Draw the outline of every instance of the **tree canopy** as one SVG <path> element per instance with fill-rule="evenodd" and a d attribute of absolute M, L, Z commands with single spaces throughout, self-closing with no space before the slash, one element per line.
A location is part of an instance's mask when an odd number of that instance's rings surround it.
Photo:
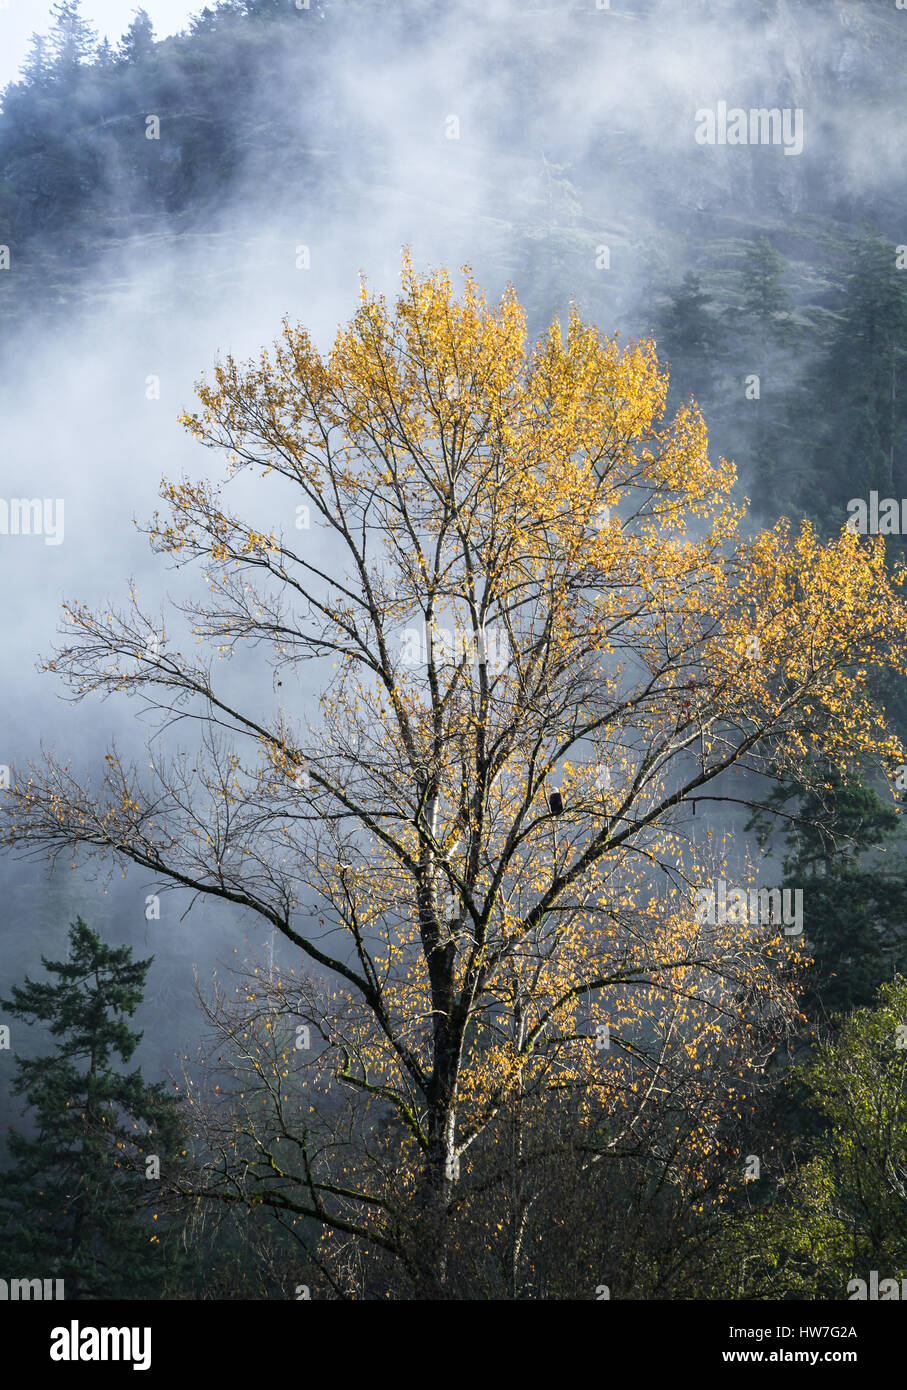
<path fill-rule="evenodd" d="M 388 1115 L 398 1156 L 332 1167 L 314 1121 L 290 1137 L 301 1168 L 287 1175 L 285 1116 L 263 1170 L 250 1161 L 243 1134 L 204 1190 L 235 1202 L 241 1170 L 260 1201 L 357 1236 L 412 1262 L 415 1280 L 444 1282 L 461 1166 L 487 1143 L 514 1098 L 574 1093 L 586 1113 L 609 1113 L 609 1144 L 632 1127 L 683 1058 L 702 1071 L 734 1056 L 741 1075 L 756 1062 L 745 1036 L 754 1012 L 790 1014 L 798 945 L 769 913 L 701 915 L 694 892 L 722 860 L 688 838 L 696 798 L 728 795 L 727 773 L 799 768 L 810 755 L 843 765 L 859 753 L 901 756 L 866 688 L 871 667 L 903 669 L 907 612 L 879 539 L 844 533 L 823 544 L 808 524 L 746 534 L 731 463 L 710 460 L 705 423 L 693 402 L 663 421 L 667 376 L 650 341 L 620 347 L 583 321 L 577 309 L 529 348 L 523 312 L 512 287 L 490 305 L 468 272 L 459 298 L 446 271 L 417 272 L 406 255 L 395 305 L 363 286 L 360 308 L 323 356 L 303 328 L 287 322 L 272 349 L 246 365 L 223 359 L 184 424 L 204 444 L 227 453 L 229 477 L 249 468 L 292 485 L 322 544 L 259 529 L 225 503 L 221 487 L 184 480 L 161 485 L 169 511 L 147 527 L 153 548 L 179 563 L 200 562 L 209 593 L 163 629 L 132 592 L 126 608 L 65 605 L 67 642 L 46 665 L 67 680 L 74 696 L 135 694 L 161 715 L 202 721 L 202 744 L 138 768 L 110 751 L 100 792 L 54 756 L 15 778 L 6 813 L 6 841 L 39 853 L 103 852 L 150 870 L 164 882 L 240 904 L 285 936 L 314 977 L 293 1007 L 322 1042 L 310 1059 L 286 1048 L 272 1060 L 275 1076 L 310 1061 L 316 1091 L 327 1076 Z M 242 708 L 217 677 L 218 664 L 246 644 L 269 653 L 274 684 Z M 721 1098 L 703 1099 L 687 1156 L 692 1167 L 716 1145 Z M 324 682 L 318 699 L 307 697 L 297 678 L 314 669 Z M 423 1232 L 415 1244 L 400 1234 L 407 1222 Z"/>

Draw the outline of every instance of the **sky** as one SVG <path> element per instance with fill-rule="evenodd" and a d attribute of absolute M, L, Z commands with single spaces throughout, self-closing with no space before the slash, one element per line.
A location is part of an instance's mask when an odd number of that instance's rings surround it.
<path fill-rule="evenodd" d="M 83 0 L 82 13 L 97 29 L 102 39 L 105 35 L 115 44 L 128 27 L 136 8 L 143 7 L 151 17 L 157 36 L 162 37 L 177 32 L 184 27 L 190 15 L 204 8 L 205 0 L 144 0 L 143 5 L 140 0 Z M 31 35 L 36 32 L 46 33 L 50 26 L 51 0 L 0 0 L 0 89 L 15 78 L 22 62 L 27 55 Z"/>

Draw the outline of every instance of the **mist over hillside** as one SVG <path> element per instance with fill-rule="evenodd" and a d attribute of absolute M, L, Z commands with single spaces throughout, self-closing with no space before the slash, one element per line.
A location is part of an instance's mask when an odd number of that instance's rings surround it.
<path fill-rule="evenodd" d="M 494 296 L 512 279 L 538 333 L 575 298 L 604 332 L 654 336 L 672 362 L 677 397 L 692 392 L 703 405 L 716 449 L 738 460 L 744 486 L 768 512 L 811 499 L 791 496 L 785 469 L 807 467 L 780 431 L 792 391 L 831 342 L 854 259 L 849 240 L 869 229 L 895 244 L 901 237 L 905 168 L 899 154 L 906 19 L 889 4 L 733 3 L 539 4 L 317 3 L 301 10 L 279 1 L 204 9 L 182 35 L 159 42 L 139 17 L 115 55 L 37 43 L 21 80 L 5 90 L 0 124 L 0 226 L 11 264 L 0 277 L 5 495 L 64 499 L 65 539 L 6 537 L 0 555 L 9 606 L 4 621 L 4 738 L 11 763 L 36 755 L 40 741 L 97 761 L 111 732 L 134 752 L 143 738 L 127 707 L 67 706 L 34 662 L 52 648 L 61 598 L 102 599 L 132 575 L 143 593 L 173 592 L 179 579 L 162 573 L 132 523 L 151 516 L 162 474 L 221 477 L 221 463 L 195 448 L 175 421 L 218 350 L 250 355 L 272 338 L 284 313 L 307 324 L 324 348 L 357 302 L 360 272 L 388 293 L 397 282 L 400 246 L 409 245 L 417 263 L 469 264 Z M 38 866 L 7 866 L 11 916 L 35 914 L 60 941 L 75 910 L 145 941 L 144 891 L 116 876 L 101 899 L 80 870 L 58 869 L 51 921 Z M 697 111 L 726 106 L 802 110 L 803 147 L 697 144 Z M 155 933 L 158 974 L 174 951 L 210 963 L 232 932 L 230 910 L 201 905 L 182 927 L 175 906 Z M 785 305 L 756 319 L 744 267 L 763 236 L 780 256 Z M 16 935 L 12 972 L 34 964 L 42 944 L 32 932 Z M 683 319 L 682 277 L 699 276 L 699 323 Z M 810 446 L 825 417 L 815 393 L 798 436 Z M 179 971 L 180 1042 L 192 1019 L 191 982 Z M 744 378 L 761 373 L 761 400 L 746 400 Z"/>
<path fill-rule="evenodd" d="M 3 91 L 0 134 L 0 403 L 3 497 L 50 499 L 59 533 L 0 534 L 3 635 L 0 764 L 22 766 L 46 745 L 96 776 L 111 738 L 124 756 L 145 757 L 146 728 L 128 701 L 65 703 L 53 674 L 36 669 L 54 647 L 61 600 L 114 601 L 133 584 L 152 609 L 190 593 L 196 578 L 153 557 L 139 528 L 156 510 L 161 476 L 223 479 L 223 459 L 194 442 L 176 420 L 218 352 L 253 357 L 287 317 L 305 324 L 323 351 L 357 306 L 361 276 L 390 298 L 399 286 L 401 247 L 421 266 L 469 266 L 493 300 L 512 281 L 538 335 L 575 300 L 604 334 L 653 338 L 672 365 L 672 405 L 691 395 L 703 405 L 714 452 L 734 459 L 757 518 L 810 517 L 826 536 L 842 526 L 850 496 L 907 492 L 907 276 L 897 250 L 907 239 L 907 165 L 903 159 L 907 13 L 882 0 L 691 0 L 681 7 L 666 0 L 462 0 L 443 7 L 421 0 L 229 0 L 199 11 L 182 34 L 158 41 L 140 11 L 118 49 L 98 50 L 88 29 L 55 29 L 36 12 L 38 36 L 20 79 Z M 199 1037 L 192 969 L 204 984 L 233 954 L 267 956 L 271 935 L 231 904 L 191 903 L 188 890 L 162 894 L 159 919 L 145 916 L 154 881 L 139 870 L 95 880 L 90 865 L 59 861 L 48 880 L 41 860 L 4 857 L 2 989 L 60 951 L 77 912 L 108 939 L 156 956 L 139 1022 L 146 1033 L 136 1058 L 155 1080 Z M 323 672 L 304 667 L 295 689 L 277 689 L 254 652 L 229 662 L 225 686 L 268 715 L 287 704 L 301 715 Z M 301 532 L 290 487 L 280 517 L 249 476 L 236 484 L 236 499 L 263 528 L 281 526 L 317 560 L 330 561 L 330 539 L 314 521 Z M 739 856 L 754 852 L 745 809 L 701 805 L 696 832 L 736 830 Z M 0 1130 L 15 1110 L 0 1094 Z M 192 748 L 191 730 L 176 730 L 176 745 Z"/>

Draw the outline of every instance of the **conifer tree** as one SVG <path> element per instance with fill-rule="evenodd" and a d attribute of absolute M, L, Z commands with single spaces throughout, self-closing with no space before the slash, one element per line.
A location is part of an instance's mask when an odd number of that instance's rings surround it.
<path fill-rule="evenodd" d="M 793 442 L 807 463 L 801 484 L 802 509 L 836 530 L 847 519 L 847 501 L 876 489 L 882 497 L 903 495 L 907 477 L 904 454 L 907 431 L 907 276 L 897 268 L 897 248 L 873 237 L 851 244 L 843 301 L 831 342 L 800 394 L 794 399 L 791 414 Z M 822 421 L 822 428 L 808 440 L 800 434 L 805 412 Z"/>
<path fill-rule="evenodd" d="M 757 333 L 763 340 L 784 335 L 792 305 L 782 281 L 784 261 L 764 235 L 746 251 L 742 274 L 743 284 L 743 310 L 747 321 L 756 328 Z"/>
<path fill-rule="evenodd" d="M 674 292 L 669 305 L 662 315 L 662 327 L 668 350 L 678 352 L 685 359 L 693 359 L 698 367 L 700 360 L 707 356 L 714 343 L 717 324 L 709 309 L 711 298 L 702 288 L 700 276 L 693 272 L 686 272 L 681 284 Z"/>
<path fill-rule="evenodd" d="M 172 1260 L 158 1202 L 164 1165 L 176 1163 L 182 1132 L 177 1099 L 167 1094 L 163 1083 L 146 1084 L 138 1068 L 126 1075 L 114 1068 L 114 1057 L 127 1064 L 143 1036 L 128 1025 L 140 1002 L 151 959 L 133 961 L 131 947 L 110 947 L 79 917 L 69 932 L 69 957 L 61 962 L 41 958 L 51 980 L 26 982 L 0 1003 L 6 1014 L 29 1025 L 43 1022 L 57 1041 L 53 1052 L 34 1059 L 17 1056 L 12 1092 L 23 1097 L 33 1116 L 33 1137 L 11 1128 L 7 1141 L 12 1163 L 0 1176 L 0 1220 L 7 1263 L 24 1277 L 63 1278 L 66 1298 L 158 1296 Z"/>
<path fill-rule="evenodd" d="M 146 61 L 154 52 L 155 39 L 152 21 L 144 8 L 134 11 L 134 18 L 120 41 L 119 56 L 126 63 L 135 65 Z"/>
<path fill-rule="evenodd" d="M 92 59 L 97 46 L 97 33 L 89 22 L 81 15 L 81 0 L 58 0 L 52 7 L 53 24 L 48 42 L 54 57 L 54 66 L 58 75 L 64 79 L 71 76 L 78 67 Z"/>
<path fill-rule="evenodd" d="M 116 54 L 108 38 L 106 36 L 98 46 L 96 56 L 96 65 L 98 69 L 107 72 L 116 66 Z"/>
<path fill-rule="evenodd" d="M 870 1005 L 881 982 L 907 967 L 907 867 L 896 843 L 899 815 L 859 776 L 844 777 L 837 768 L 825 763 L 800 776 L 783 778 L 769 800 L 772 806 L 790 817 L 783 864 L 786 886 L 804 893 L 804 929 L 815 964 L 808 973 L 804 1001 L 808 1012 L 821 1014 Z M 770 825 L 761 814 L 752 821 L 765 847 Z"/>
<path fill-rule="evenodd" d="M 21 81 L 28 86 L 44 86 L 51 75 L 52 64 L 48 51 L 48 41 L 42 36 L 38 34 L 33 34 L 30 40 L 30 52 L 21 69 Z"/>

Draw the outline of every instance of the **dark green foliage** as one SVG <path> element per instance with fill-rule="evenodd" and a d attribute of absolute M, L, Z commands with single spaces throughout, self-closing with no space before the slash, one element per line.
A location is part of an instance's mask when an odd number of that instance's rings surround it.
<path fill-rule="evenodd" d="M 907 273 L 897 270 L 896 247 L 872 236 L 850 243 L 843 298 L 830 343 L 791 406 L 802 422 L 797 434 L 808 464 L 802 475 L 798 499 L 804 511 L 816 516 L 828 529 L 837 530 L 847 519 L 847 504 L 851 497 L 867 498 L 871 489 L 883 496 L 902 496 L 907 485 L 904 449 L 907 432 Z"/>
<path fill-rule="evenodd" d="M 755 1203 L 749 1213 L 726 1217 L 710 1266 L 710 1287 L 705 1296 L 726 1296 L 729 1286 L 736 1297 L 846 1299 L 851 1279 L 900 1279 L 907 1275 L 907 1205 L 904 1198 L 907 1164 L 907 982 L 899 976 L 881 986 L 874 1007 L 836 1018 L 833 1036 L 795 1069 L 796 1078 L 819 1122 L 805 1156 L 782 1179 L 770 1204 Z"/>
<path fill-rule="evenodd" d="M 700 276 L 690 271 L 684 275 L 681 285 L 674 291 L 668 304 L 660 316 L 659 340 L 668 358 L 681 360 L 686 371 L 701 372 L 710 358 L 715 352 L 720 332 L 720 326 L 711 308 L 712 299 L 702 288 Z"/>
<path fill-rule="evenodd" d="M 885 804 L 876 791 L 857 775 L 846 778 L 833 766 L 812 767 L 802 779 L 782 778 L 769 799 L 771 809 L 784 817 L 786 829 L 783 869 L 786 887 L 803 889 L 804 930 L 815 964 L 808 974 L 804 1004 L 814 1016 L 870 1004 L 881 982 L 907 967 L 907 863 L 896 842 L 901 820 L 893 804 Z M 774 826 L 766 814 L 758 814 L 752 823 L 765 847 Z"/>
<path fill-rule="evenodd" d="M 5 87 L 0 125 L 0 241 L 13 247 L 17 264 L 26 264 L 37 251 L 44 254 L 65 235 L 70 273 L 78 263 L 79 228 L 84 226 L 94 259 L 103 238 L 133 232 L 138 218 L 144 230 L 214 196 L 226 196 L 241 166 L 236 147 L 252 124 L 258 133 L 260 114 L 236 95 L 261 90 L 260 73 L 274 61 L 271 27 L 236 3 L 204 9 L 185 34 L 157 42 L 147 12 L 138 8 L 116 50 L 105 41 L 99 48 L 94 30 L 81 18 L 79 0 L 59 0 L 49 35 L 35 38 L 19 80 Z M 298 31 L 314 14 L 287 2 L 272 14 Z M 301 49 L 298 57 L 311 96 L 327 78 Z M 163 133 L 159 141 L 145 139 L 148 114 L 159 116 Z M 41 292 L 41 275 L 28 283 L 31 308 Z"/>
<path fill-rule="evenodd" d="M 139 1004 L 151 960 L 132 961 L 132 947 L 109 947 L 79 918 L 70 930 L 67 960 L 41 960 L 52 979 L 14 986 L 8 999 L 0 1000 L 7 1017 L 29 1024 L 43 1023 L 57 1043 L 52 1053 L 30 1060 L 17 1056 L 12 1091 L 24 1099 L 32 1117 L 32 1136 L 11 1129 L 8 1144 L 11 1162 L 0 1176 L 0 1210 L 5 1260 L 21 1277 L 63 1278 L 67 1298 L 161 1296 L 176 1259 L 162 1217 L 160 1197 L 164 1177 L 179 1165 L 183 1139 L 180 1103 L 161 1083 L 145 1084 L 139 1069 L 124 1075 L 113 1062 L 128 1063 L 142 1037 L 128 1025 Z M 160 1176 L 150 1176 L 157 1157 Z"/>
<path fill-rule="evenodd" d="M 747 249 L 742 270 L 742 315 L 750 331 L 765 342 L 772 337 L 783 337 L 789 325 L 792 302 L 783 284 L 784 260 L 763 235 L 759 241 Z"/>

